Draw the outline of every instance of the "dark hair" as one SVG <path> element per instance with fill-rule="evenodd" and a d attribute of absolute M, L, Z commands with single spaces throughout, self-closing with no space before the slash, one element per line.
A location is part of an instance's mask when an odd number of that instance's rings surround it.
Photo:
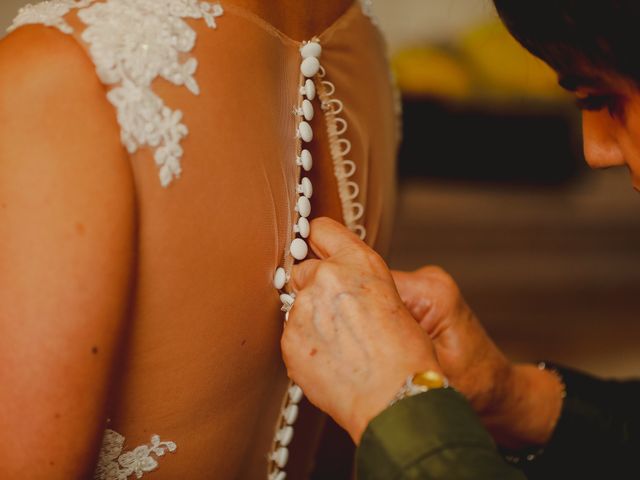
<path fill-rule="evenodd" d="M 597 76 L 599 72 L 612 73 L 632 80 L 636 85 L 640 85 L 640 53 L 637 48 L 640 44 L 640 0 L 494 0 L 497 11 L 510 32 L 524 47 L 547 63 L 563 77 Z"/>

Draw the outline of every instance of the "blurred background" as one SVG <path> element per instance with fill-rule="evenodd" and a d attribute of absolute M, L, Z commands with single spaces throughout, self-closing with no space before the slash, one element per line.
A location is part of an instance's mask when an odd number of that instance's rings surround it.
<path fill-rule="evenodd" d="M 579 118 L 570 98 L 557 88 L 554 74 L 513 42 L 500 25 L 489 0 L 376 0 L 374 7 L 381 28 L 387 33 L 394 71 L 403 94 L 405 139 L 399 166 L 401 184 L 396 235 L 390 259 L 391 266 L 409 270 L 425 264 L 439 264 L 454 275 L 466 297 L 498 344 L 515 360 L 549 359 L 602 375 L 624 377 L 640 373 L 640 197 L 632 190 L 626 170 L 590 172 L 582 159 Z M 23 0 L 0 0 L 0 27 L 4 29 Z M 317 474 L 317 478 L 341 478 L 336 471 Z M 342 463 L 336 459 L 321 463 L 337 466 Z"/>
<path fill-rule="evenodd" d="M 556 86 L 556 76 L 506 35 L 489 0 L 379 0 L 375 3 L 381 26 L 388 35 L 394 69 L 403 94 L 405 142 L 400 156 L 401 190 L 397 231 L 391 258 L 393 267 L 407 269 L 430 263 L 441 265 L 456 277 L 464 294 L 496 341 L 515 360 L 551 359 L 601 375 L 624 377 L 640 373 L 640 197 L 632 190 L 626 169 L 593 172 L 587 168 L 582 157 L 580 119 L 572 100 Z"/>

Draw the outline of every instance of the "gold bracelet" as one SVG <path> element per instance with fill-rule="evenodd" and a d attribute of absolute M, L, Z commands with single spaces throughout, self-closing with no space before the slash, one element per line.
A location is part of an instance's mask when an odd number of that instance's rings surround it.
<path fill-rule="evenodd" d="M 448 380 L 440 374 L 432 370 L 428 370 L 414 375 L 410 375 L 406 380 L 405 383 L 395 396 L 388 406 L 390 406 L 405 398 L 417 395 L 435 389 L 448 388 L 449 386 Z"/>

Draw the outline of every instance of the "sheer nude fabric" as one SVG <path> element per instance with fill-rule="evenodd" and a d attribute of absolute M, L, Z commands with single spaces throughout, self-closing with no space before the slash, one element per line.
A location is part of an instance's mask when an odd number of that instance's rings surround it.
<path fill-rule="evenodd" d="M 171 110 L 180 110 L 188 132 L 181 140 L 180 174 L 161 183 L 155 148 L 143 144 L 130 155 L 136 187 L 139 224 L 134 306 L 116 388 L 112 391 L 109 428 L 126 438 L 125 450 L 150 443 L 152 433 L 178 446 L 162 457 L 153 478 L 263 479 L 266 475 L 266 460 L 288 379 L 278 351 L 283 318 L 273 280 L 274 270 L 284 262 L 292 234 L 297 177 L 295 132 L 298 120 L 293 111 L 299 97 L 300 42 L 288 37 L 249 11 L 223 0 L 224 13 L 216 18 L 215 30 L 202 19 L 185 19 L 197 36 L 195 47 L 179 54 L 182 62 L 190 56 L 199 62 L 194 75 L 200 94 L 159 77 L 152 82 L 153 91 Z M 393 213 L 395 158 L 398 140 L 396 108 L 382 37 L 357 1 L 330 27 L 317 35 L 323 47 L 322 62 L 328 80 L 336 86 L 333 97 L 343 102 L 347 131 L 341 135 L 352 144 L 348 157 L 358 167 L 353 178 L 361 188 L 356 200 L 366 209 L 361 223 L 366 229 L 368 242 L 384 253 L 388 246 Z M 311 146 L 315 165 L 310 177 L 315 188 L 312 217 L 323 215 L 343 219 L 343 203 L 338 192 L 325 117 L 318 107 L 312 123 L 315 138 Z M 289 478 L 304 478 L 310 467 L 321 417 L 306 412 L 291 448 Z M 87 27 L 74 9 L 63 17 L 72 34 L 91 56 L 90 45 L 82 35 Z M 144 29 L 150 26 L 122 17 L 121 26 Z"/>

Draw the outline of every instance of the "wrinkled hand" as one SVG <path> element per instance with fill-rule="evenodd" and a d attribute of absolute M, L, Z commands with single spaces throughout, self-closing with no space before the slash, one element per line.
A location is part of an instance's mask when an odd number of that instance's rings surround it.
<path fill-rule="evenodd" d="M 409 310 L 420 325 L 429 335 L 433 342 L 439 362 L 451 385 L 466 396 L 474 408 L 481 416 L 499 407 L 503 400 L 512 372 L 512 365 L 497 347 L 488 335 L 473 312 L 468 306 L 453 278 L 440 268 L 428 266 L 411 273 L 394 271 L 393 276 L 400 295 Z"/>
<path fill-rule="evenodd" d="M 297 296 L 282 337 L 283 356 L 291 378 L 302 387 L 311 402 L 334 418 L 348 432 L 357 443 L 370 420 L 387 407 L 409 375 L 428 370 L 440 371 L 429 338 L 414 320 L 399 296 L 390 273 L 382 259 L 357 237 L 337 222 L 323 218 L 313 221 L 309 243 L 319 260 L 308 260 L 294 267 L 291 282 Z"/>
<path fill-rule="evenodd" d="M 393 276 L 402 299 L 413 316 L 430 337 L 434 346 L 439 364 L 453 387 L 465 395 L 485 425 L 501 445 L 512 448 L 544 444 L 551 435 L 560 411 L 563 386 L 556 376 L 546 371 L 541 371 L 532 365 L 515 365 L 510 362 L 490 338 L 475 315 L 465 301 L 452 277 L 438 267 L 425 267 L 414 272 L 393 272 Z"/>

